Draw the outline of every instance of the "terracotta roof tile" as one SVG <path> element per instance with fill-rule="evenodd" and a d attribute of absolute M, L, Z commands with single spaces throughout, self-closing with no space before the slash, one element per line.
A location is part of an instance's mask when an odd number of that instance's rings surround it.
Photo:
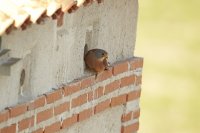
<path fill-rule="evenodd" d="M 66 12 L 70 12 L 70 13 L 85 3 L 88 3 L 88 1 L 91 3 L 96 0 L 23 0 L 17 1 L 19 0 L 0 0 L 0 36 L 5 33 L 9 33 L 12 29 L 19 28 L 25 29 L 27 25 L 28 25 L 32 23 L 40 23 L 41 19 L 45 18 L 43 17 L 47 17 L 58 18 L 53 16 L 61 15 Z M 99 4 L 99 0 L 96 1 L 98 1 Z"/>
<path fill-rule="evenodd" d="M 11 26 L 9 25 L 12 25 L 14 22 L 14 20 L 2 12 L 0 10 L 0 35 L 4 33 L 6 30 L 7 29 Z"/>

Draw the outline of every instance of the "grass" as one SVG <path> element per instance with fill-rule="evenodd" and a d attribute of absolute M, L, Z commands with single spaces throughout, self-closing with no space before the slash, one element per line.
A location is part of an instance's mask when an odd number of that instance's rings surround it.
<path fill-rule="evenodd" d="M 193 0 L 187 1 L 179 0 L 173 1 L 175 0 L 148 0 L 150 1 L 140 0 L 140 4 L 137 39 L 135 54 L 144 57 L 143 82 L 142 88 L 143 90 L 141 100 L 141 112 L 140 124 L 141 122 L 139 133 L 199 133 L 200 129 L 200 69 L 200 15 L 199 0 Z"/>

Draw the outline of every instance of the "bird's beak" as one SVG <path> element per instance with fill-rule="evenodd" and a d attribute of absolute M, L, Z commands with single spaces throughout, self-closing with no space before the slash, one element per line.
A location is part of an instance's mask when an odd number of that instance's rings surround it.
<path fill-rule="evenodd" d="M 105 58 L 108 59 L 108 54 L 107 55 L 106 53 Z"/>

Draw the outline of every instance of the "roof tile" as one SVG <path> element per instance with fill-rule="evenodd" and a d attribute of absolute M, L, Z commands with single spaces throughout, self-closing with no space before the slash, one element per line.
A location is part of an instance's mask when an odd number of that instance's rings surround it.
<path fill-rule="evenodd" d="M 0 0 L 0 36 L 6 32 L 7 33 L 11 30 L 17 28 L 19 28 L 26 29 L 27 25 L 29 25 L 32 23 L 39 23 L 45 17 L 50 17 L 58 19 L 56 18 L 58 17 L 54 17 L 56 13 L 56 15 L 63 14 L 61 13 L 58 14 L 58 11 L 65 12 L 70 12 L 75 10 L 74 7 L 78 7 L 76 9 L 82 5 L 88 0 L 20 0 L 21 1 L 13 0 Z M 90 2 L 97 1 L 95 0 L 89 0 Z M 14 28 L 11 27 L 16 27 Z"/>

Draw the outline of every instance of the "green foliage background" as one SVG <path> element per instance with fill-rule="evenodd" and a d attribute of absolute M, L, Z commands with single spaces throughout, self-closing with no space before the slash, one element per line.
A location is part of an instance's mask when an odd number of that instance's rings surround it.
<path fill-rule="evenodd" d="M 139 133 L 200 133 L 200 0 L 139 0 L 139 16 L 137 34 L 137 39 L 135 51 L 135 55 L 144 57 L 143 80 L 141 102 L 141 107 L 140 128 Z"/>

